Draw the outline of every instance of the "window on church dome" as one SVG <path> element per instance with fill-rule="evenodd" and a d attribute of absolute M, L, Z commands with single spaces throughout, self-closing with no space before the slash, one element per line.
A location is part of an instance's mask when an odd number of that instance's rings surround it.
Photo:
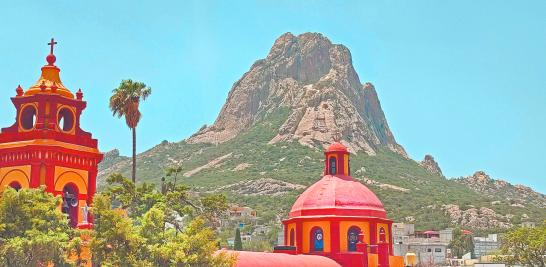
<path fill-rule="evenodd" d="M 336 158 L 334 157 L 330 157 L 329 162 L 329 166 L 330 168 L 329 172 L 332 176 L 333 175 L 337 174 L 336 162 Z"/>
<path fill-rule="evenodd" d="M 290 232 L 289 240 L 289 244 L 290 246 L 294 246 L 295 244 L 295 234 L 294 229 L 291 229 Z"/>
<path fill-rule="evenodd" d="M 356 246 L 358 242 L 358 237 L 361 232 L 361 230 L 360 228 L 356 226 L 353 226 L 349 228 L 348 233 L 348 251 L 357 251 L 357 246 Z"/>
<path fill-rule="evenodd" d="M 324 249 L 324 236 L 323 231 L 320 227 L 316 227 L 310 232 L 312 233 L 311 238 L 312 236 L 311 246 L 311 250 L 314 251 L 323 251 Z"/>
<path fill-rule="evenodd" d="M 382 226 L 379 231 L 379 238 L 381 242 L 386 242 L 386 237 L 385 230 Z"/>
<path fill-rule="evenodd" d="M 36 116 L 37 112 L 35 106 L 31 105 L 27 105 L 29 106 L 25 106 L 21 112 L 20 119 L 20 123 L 21 127 L 25 130 L 29 130 L 33 129 L 36 121 Z"/>
<path fill-rule="evenodd" d="M 72 130 L 74 126 L 74 115 L 70 109 L 66 108 L 61 108 L 59 111 L 57 121 L 58 119 L 58 127 L 63 131 L 67 132 Z"/>

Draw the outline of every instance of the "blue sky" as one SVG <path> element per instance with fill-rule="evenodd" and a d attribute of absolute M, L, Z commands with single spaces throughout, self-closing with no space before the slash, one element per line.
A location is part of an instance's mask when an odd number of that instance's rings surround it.
<path fill-rule="evenodd" d="M 468 175 L 482 169 L 494 177 L 531 186 L 546 193 L 546 137 L 546 1 L 304 1 L 255 1 L 11 1 L 3 4 L 0 19 L 0 49 L 3 62 L 0 66 L 0 127 L 13 124 L 15 112 L 9 99 L 19 83 L 26 89 L 36 81 L 48 50 L 46 43 L 54 36 L 59 42 L 55 52 L 64 84 L 74 91 L 82 87 L 88 106 L 82 117 L 82 126 L 97 137 L 102 151 L 119 148 L 123 154 L 130 154 L 130 133 L 123 121 L 112 117 L 107 104 L 112 89 L 125 77 L 145 82 L 153 88 L 153 94 L 142 106 L 143 117 L 138 130 L 138 151 L 145 151 L 163 140 L 176 141 L 184 139 L 203 125 L 214 121 L 232 85 L 258 59 L 265 57 L 276 38 L 287 31 L 297 34 L 309 31 L 322 33 L 336 43 L 342 43 L 351 50 L 354 64 L 362 82 L 369 81 L 375 84 L 390 126 L 398 142 L 404 146 L 412 158 L 420 160 L 427 152 L 434 156 L 448 177 Z"/>

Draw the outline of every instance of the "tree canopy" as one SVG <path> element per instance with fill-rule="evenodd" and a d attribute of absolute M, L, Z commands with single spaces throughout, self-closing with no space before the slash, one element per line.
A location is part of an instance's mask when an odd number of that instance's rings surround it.
<path fill-rule="evenodd" d="M 123 266 L 124 262 L 132 266 L 231 266 L 234 260 L 226 254 L 216 253 L 218 241 L 215 233 L 209 226 L 214 225 L 216 218 L 226 210 L 227 206 L 226 198 L 221 195 L 212 195 L 201 197 L 191 198 L 188 187 L 174 184 L 167 186 L 164 192 L 157 191 L 154 185 L 144 183 L 137 186 L 126 178 L 118 174 L 114 174 L 107 179 L 109 186 L 105 192 L 96 196 L 93 211 L 95 218 L 95 224 L 91 241 L 91 250 L 93 254 L 93 261 L 115 266 Z M 112 202 L 117 202 L 121 208 L 112 209 Z"/>
<path fill-rule="evenodd" d="M 0 202 L 0 266 L 44 266 L 50 263 L 60 266 L 66 266 L 69 253 L 78 238 L 68 223 L 67 217 L 58 208 L 62 200 L 45 191 L 43 187 L 36 189 L 22 189 L 17 191 L 9 187 L 3 191 Z"/>
<path fill-rule="evenodd" d="M 0 266 L 44 266 L 51 264 L 58 266 L 79 266 L 85 263 L 80 256 L 85 241 L 90 250 L 93 266 L 211 266 L 216 267 L 231 266 L 234 260 L 232 256 L 218 251 L 218 239 L 212 227 L 225 212 L 227 205 L 225 196 L 217 195 L 193 196 L 186 186 L 172 184 L 163 192 L 158 191 L 153 184 L 144 183 L 137 186 L 125 177 L 116 174 L 109 177 L 107 187 L 103 193 L 95 195 L 91 211 L 94 217 L 94 227 L 90 230 L 81 230 L 73 229 L 69 226 L 67 216 L 58 208 L 62 200 L 44 191 L 44 188 L 15 190 L 10 188 L 4 190 L 0 204 Z"/>
<path fill-rule="evenodd" d="M 504 255 L 499 257 L 499 260 L 512 265 L 518 264 L 524 266 L 539 266 L 543 267 L 546 266 L 546 221 L 543 221 L 541 225 L 533 228 L 527 227 L 521 227 L 510 230 L 501 238 L 501 248 L 500 253 Z"/>
<path fill-rule="evenodd" d="M 460 258 L 465 254 L 469 252 L 473 253 L 474 255 L 474 251 L 473 236 L 471 235 L 464 234 L 462 230 L 459 228 L 455 228 L 453 231 L 453 238 L 450 243 L 449 247 L 452 251 L 453 255 L 459 258 Z"/>

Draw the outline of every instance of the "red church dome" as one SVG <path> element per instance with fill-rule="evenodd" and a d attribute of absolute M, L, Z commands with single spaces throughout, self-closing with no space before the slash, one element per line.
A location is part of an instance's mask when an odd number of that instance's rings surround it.
<path fill-rule="evenodd" d="M 348 152 L 347 147 L 342 144 L 338 142 L 335 142 L 331 144 L 325 152 L 327 153 L 330 152 Z"/>
<path fill-rule="evenodd" d="M 323 178 L 311 186 L 301 194 L 294 204 L 289 214 L 289 218 L 304 216 L 358 216 L 382 218 L 386 218 L 386 212 L 382 203 L 374 193 L 364 185 L 351 177 L 349 173 L 349 156 L 346 148 L 342 143 L 334 142 L 325 152 L 326 159 L 325 166 L 325 174 Z"/>
<path fill-rule="evenodd" d="M 382 218 L 386 218 L 386 212 L 381 202 L 375 194 L 364 185 L 349 176 L 337 176 L 327 175 L 304 191 L 294 204 L 289 214 L 289 218 L 304 216 L 323 216 L 327 215 L 348 216 L 362 216 Z"/>

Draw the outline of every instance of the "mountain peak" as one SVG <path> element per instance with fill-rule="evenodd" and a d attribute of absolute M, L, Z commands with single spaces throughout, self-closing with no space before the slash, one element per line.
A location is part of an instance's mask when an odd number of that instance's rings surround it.
<path fill-rule="evenodd" d="M 361 84 L 359 77 L 353 67 L 351 54 L 348 48 L 342 45 L 334 44 L 326 37 L 318 33 L 304 33 L 296 36 L 291 33 L 285 33 L 276 39 L 266 58 L 256 61 L 247 73 L 234 84 L 218 117 L 212 126 L 204 127 L 188 139 L 188 143 L 222 143 L 249 129 L 266 116 L 281 108 L 288 108 L 290 113 L 270 143 L 295 140 L 304 145 L 312 147 L 325 146 L 337 139 L 344 140 L 351 151 L 356 152 L 362 150 L 369 154 L 373 155 L 382 147 L 400 154 L 406 156 L 404 149 L 397 144 L 388 126 L 375 89 L 371 83 Z"/>
<path fill-rule="evenodd" d="M 435 160 L 433 156 L 426 154 L 424 158 L 419 164 L 429 171 L 429 172 L 443 176 L 441 169 L 438 164 Z"/>

